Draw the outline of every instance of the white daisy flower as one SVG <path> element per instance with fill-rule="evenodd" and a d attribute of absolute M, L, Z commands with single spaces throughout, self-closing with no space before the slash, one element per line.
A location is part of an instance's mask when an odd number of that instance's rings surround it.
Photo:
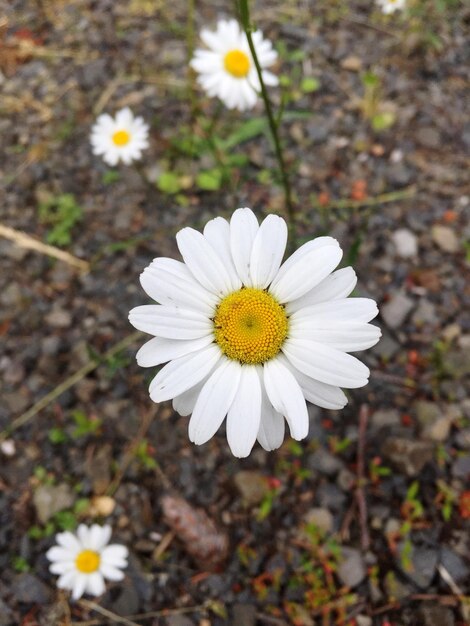
<path fill-rule="evenodd" d="M 261 87 L 246 35 L 241 29 L 237 20 L 219 20 L 215 33 L 204 28 L 201 32 L 201 38 L 209 50 L 198 49 L 190 63 L 191 67 L 199 74 L 198 82 L 210 97 L 219 97 L 229 109 L 237 109 L 241 111 L 253 108 L 256 104 Z M 264 39 L 261 31 L 255 31 L 252 36 L 258 59 L 262 70 L 263 81 L 267 85 L 274 86 L 278 85 L 278 78 L 266 69 L 276 61 L 277 54 L 269 40 Z"/>
<path fill-rule="evenodd" d="M 406 0 L 376 0 L 383 13 L 387 15 L 395 12 L 401 10 L 405 9 L 406 5 Z"/>
<path fill-rule="evenodd" d="M 338 241 L 330 237 L 320 237 L 306 243 L 282 264 L 287 240 L 287 224 L 281 217 L 270 215 L 259 225 L 254 213 L 248 208 L 235 210 L 230 222 L 218 216 L 207 223 L 202 234 L 191 228 L 183 228 L 175 237 L 184 263 L 168 258 L 155 258 L 140 276 L 141 285 L 149 296 L 161 304 L 139 306 L 130 311 L 129 320 L 136 328 L 155 336 L 138 351 L 137 362 L 145 368 L 168 362 L 150 383 L 150 398 L 156 402 L 173 399 L 173 408 L 182 415 L 192 414 L 189 423 L 189 439 L 196 444 L 203 444 L 213 437 L 227 415 L 227 439 L 233 454 L 242 458 L 249 454 L 256 440 L 267 450 L 277 449 L 283 442 L 285 417 L 293 439 L 300 440 L 307 436 L 309 425 L 306 400 L 327 409 L 342 409 L 348 401 L 340 387 L 357 388 L 368 384 L 369 369 L 349 353 L 372 347 L 380 339 L 380 329 L 367 323 L 379 313 L 375 301 L 365 298 L 347 298 L 356 285 L 356 274 L 350 266 L 333 272 L 343 256 Z"/>
<path fill-rule="evenodd" d="M 135 117 L 127 106 L 119 111 L 114 118 L 108 114 L 103 114 L 98 117 L 92 129 L 90 139 L 94 155 L 101 155 L 106 163 L 111 166 L 115 166 L 120 160 L 125 164 L 129 164 L 133 161 L 141 158 L 142 151 L 148 147 L 148 136 L 149 128 L 141 116 Z"/>
<path fill-rule="evenodd" d="M 72 599 L 77 600 L 85 593 L 96 596 L 101 595 L 105 590 L 104 578 L 115 582 L 121 580 L 125 577 L 121 570 L 127 567 L 128 550 L 125 546 L 117 544 L 108 545 L 112 531 L 109 525 L 101 526 L 94 524 L 90 527 L 83 524 L 78 526 L 76 535 L 67 531 L 56 535 L 57 545 L 49 549 L 45 556 L 51 561 L 50 572 L 59 576 L 57 583 L 58 588 L 72 590 Z"/>

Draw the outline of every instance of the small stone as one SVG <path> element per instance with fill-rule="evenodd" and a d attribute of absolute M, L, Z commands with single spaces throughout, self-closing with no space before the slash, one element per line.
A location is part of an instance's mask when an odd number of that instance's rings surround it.
<path fill-rule="evenodd" d="M 59 308 L 55 308 L 49 313 L 45 316 L 45 320 L 48 325 L 52 327 L 59 328 L 67 328 L 71 326 L 72 322 L 72 318 L 71 313 L 67 311 Z"/>
<path fill-rule="evenodd" d="M 388 361 L 393 358 L 400 348 L 400 344 L 386 331 L 382 335 L 381 339 L 372 349 L 373 353 L 380 357 L 384 361 Z"/>
<path fill-rule="evenodd" d="M 343 547 L 341 550 L 341 562 L 338 568 L 338 576 L 342 583 L 348 587 L 353 588 L 360 584 L 366 576 L 366 569 L 363 557 L 359 551 L 351 548 Z"/>
<path fill-rule="evenodd" d="M 19 603 L 30 604 L 37 604 L 42 605 L 48 603 L 51 598 L 51 593 L 48 587 L 39 579 L 35 575 L 26 572 L 15 577 L 11 586 L 11 592 Z"/>
<path fill-rule="evenodd" d="M 456 438 L 456 443 L 460 448 L 465 449 L 470 449 L 470 428 L 466 428 L 457 433 Z"/>
<path fill-rule="evenodd" d="M 13 626 L 14 622 L 14 617 L 12 612 L 10 608 L 6 605 L 4 601 L 0 599 L 0 626 Z"/>
<path fill-rule="evenodd" d="M 350 492 L 356 484 L 356 477 L 349 469 L 343 468 L 339 473 L 337 477 L 336 483 L 343 491 Z"/>
<path fill-rule="evenodd" d="M 393 463 L 400 471 L 404 472 L 407 476 L 414 477 L 418 475 L 427 463 L 433 461 L 434 451 L 434 446 L 432 442 L 417 441 L 396 437 L 388 437 L 385 441 L 382 447 L 382 454 Z"/>
<path fill-rule="evenodd" d="M 235 604 L 232 609 L 233 615 L 232 622 L 234 626 L 255 626 L 257 622 L 256 607 L 252 605 L 244 604 Z"/>
<path fill-rule="evenodd" d="M 424 401 L 419 401 L 415 403 L 415 408 L 419 424 L 420 423 L 422 436 L 431 440 L 441 442 L 446 440 L 449 434 L 451 423 L 450 415 L 445 415 L 435 403 Z"/>
<path fill-rule="evenodd" d="M 424 590 L 428 588 L 434 578 L 438 562 L 438 551 L 431 548 L 412 545 L 410 557 L 410 565 L 405 567 L 401 557 L 404 544 L 399 544 L 397 561 L 398 565 L 405 575 L 409 578 L 420 588 Z"/>
<path fill-rule="evenodd" d="M 459 250 L 459 242 L 457 237 L 455 233 L 451 228 L 437 224 L 433 226 L 431 231 L 433 240 L 439 247 L 443 252 L 454 253 Z"/>
<path fill-rule="evenodd" d="M 164 622 L 165 626 L 194 626 L 194 622 L 188 617 L 184 615 L 179 615 L 171 615 L 166 617 Z"/>
<path fill-rule="evenodd" d="M 303 521 L 308 525 L 313 524 L 326 534 L 326 533 L 330 533 L 333 529 L 334 520 L 333 516 L 329 510 L 325 508 L 315 507 L 317 508 L 311 508 L 303 517 Z"/>
<path fill-rule="evenodd" d="M 308 468 L 319 472 L 328 476 L 333 476 L 339 472 L 344 466 L 343 462 L 324 448 L 320 447 L 312 454 L 310 454 L 307 460 L 307 466 Z"/>
<path fill-rule="evenodd" d="M 416 235 L 408 229 L 403 228 L 395 231 L 392 235 L 392 239 L 395 245 L 398 256 L 405 258 L 415 257 L 418 252 L 418 241 Z"/>
<path fill-rule="evenodd" d="M 387 520 L 384 531 L 384 533 L 387 539 L 390 539 L 399 536 L 400 531 L 402 524 L 397 518 L 391 518 Z"/>
<path fill-rule="evenodd" d="M 358 72 L 362 69 L 363 64 L 361 58 L 353 55 L 345 57 L 341 62 L 341 67 L 347 71 Z"/>
<path fill-rule="evenodd" d="M 361 615 L 357 615 L 355 619 L 356 621 L 357 626 L 372 626 L 373 622 L 371 618 L 369 616 L 363 615 L 359 614 Z"/>
<path fill-rule="evenodd" d="M 392 296 L 390 300 L 383 305 L 380 309 L 381 316 L 389 328 L 395 329 L 401 326 L 413 308 L 414 306 L 414 302 L 401 292 L 397 292 Z"/>
<path fill-rule="evenodd" d="M 438 321 L 438 317 L 436 313 L 436 309 L 435 305 L 427 300 L 423 299 L 420 302 L 412 317 L 412 322 L 418 327 L 428 324 L 435 325 Z"/>
<path fill-rule="evenodd" d="M 422 620 L 422 626 L 455 626 L 455 619 L 452 610 L 434 602 L 432 603 L 421 605 L 419 612 L 420 617 Z"/>
<path fill-rule="evenodd" d="M 243 470 L 236 473 L 233 480 L 236 487 L 242 499 L 247 506 L 253 506 L 259 504 L 265 496 L 269 488 L 267 481 L 265 476 L 259 472 L 250 470 Z"/>
<path fill-rule="evenodd" d="M 445 546 L 441 551 L 440 563 L 456 583 L 461 583 L 468 580 L 470 575 L 470 568 L 460 556 Z"/>
<path fill-rule="evenodd" d="M 385 427 L 389 427 L 396 426 L 400 424 L 400 414 L 398 410 L 394 409 L 381 409 L 374 412 L 371 419 L 371 422 L 373 426 L 379 429 Z"/>
<path fill-rule="evenodd" d="M 441 143 L 440 133 L 436 128 L 432 127 L 424 127 L 418 129 L 416 133 L 416 137 L 421 145 L 430 148 L 436 148 L 440 147 Z"/>
<path fill-rule="evenodd" d="M 37 488 L 33 496 L 33 502 L 36 510 L 36 514 L 39 521 L 44 524 L 57 513 L 63 510 L 71 508 L 75 501 L 76 496 L 71 489 L 66 483 L 62 483 L 56 486 L 52 485 L 42 485 Z"/>
<path fill-rule="evenodd" d="M 452 476 L 456 478 L 467 480 L 470 478 L 470 455 L 464 455 L 466 456 L 461 456 L 457 458 L 454 462 L 452 466 Z"/>
<path fill-rule="evenodd" d="M 389 571 L 386 575 L 384 581 L 384 587 L 389 601 L 394 602 L 403 600 L 410 595 L 410 590 L 396 575 L 393 571 Z"/>

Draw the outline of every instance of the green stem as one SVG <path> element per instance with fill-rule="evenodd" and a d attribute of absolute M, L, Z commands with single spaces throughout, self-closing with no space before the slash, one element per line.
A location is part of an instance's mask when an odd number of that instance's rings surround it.
<path fill-rule="evenodd" d="M 295 222 L 295 214 L 292 199 L 291 189 L 278 132 L 278 127 L 273 112 L 272 107 L 263 78 L 261 68 L 252 37 L 253 27 L 250 22 L 250 17 L 248 0 L 239 0 L 239 5 L 241 20 L 248 42 L 252 57 L 254 62 L 261 88 L 261 94 L 264 104 L 272 137 L 274 142 L 276 156 L 278 161 L 282 182 L 284 188 L 286 208 L 291 228 L 293 229 Z"/>

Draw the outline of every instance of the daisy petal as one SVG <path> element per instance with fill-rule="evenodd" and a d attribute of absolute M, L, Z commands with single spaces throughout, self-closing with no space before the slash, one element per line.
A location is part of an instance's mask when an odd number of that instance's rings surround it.
<path fill-rule="evenodd" d="M 119 581 L 124 579 L 125 575 L 123 571 L 111 565 L 106 564 L 102 564 L 100 568 L 101 574 L 107 579 L 113 581 Z"/>
<path fill-rule="evenodd" d="M 204 228 L 203 234 L 217 253 L 229 274 L 231 281 L 231 289 L 235 291 L 241 288 L 242 284 L 234 265 L 230 250 L 230 226 L 226 219 L 218 217 L 209 221 Z"/>
<path fill-rule="evenodd" d="M 275 410 L 268 398 L 264 385 L 262 368 L 260 368 L 261 383 L 262 391 L 262 400 L 260 424 L 257 438 L 260 444 L 265 450 L 270 451 L 277 449 L 282 445 L 284 439 L 285 427 L 285 420 L 283 415 Z"/>
<path fill-rule="evenodd" d="M 86 592 L 91 595 L 95 596 L 99 596 L 103 594 L 105 590 L 105 585 L 103 577 L 100 572 L 93 572 L 87 576 Z"/>
<path fill-rule="evenodd" d="M 334 239 L 326 237 L 320 239 L 329 240 L 333 243 L 320 243 L 316 240 L 306 243 L 293 254 L 281 267 L 270 287 L 270 291 L 279 301 L 284 303 L 299 298 L 319 283 L 334 270 L 342 258 L 342 250 Z"/>
<path fill-rule="evenodd" d="M 227 438 L 232 454 L 236 457 L 241 458 L 248 457 L 255 442 L 259 428 L 261 413 L 261 387 L 259 377 L 256 366 L 242 365 L 239 386 L 227 416 Z"/>
<path fill-rule="evenodd" d="M 233 214 L 230 223 L 230 238 L 231 252 L 238 275 L 245 286 L 251 286 L 252 284 L 250 269 L 251 256 L 253 243 L 259 228 L 256 217 L 252 210 L 248 208 L 239 208 Z"/>
<path fill-rule="evenodd" d="M 263 289 L 269 285 L 278 272 L 284 254 L 287 241 L 287 226 L 285 220 L 275 215 L 269 215 L 262 222 L 256 234 L 252 248 L 250 266 L 250 273 L 253 287 Z"/>
<path fill-rule="evenodd" d="M 144 367 L 152 367 L 200 350 L 214 341 L 211 335 L 197 339 L 184 341 L 184 340 L 167 339 L 162 337 L 155 337 L 143 345 L 136 354 L 136 359 L 139 366 Z"/>
<path fill-rule="evenodd" d="M 152 381 L 149 389 L 151 399 L 155 402 L 161 402 L 176 397 L 199 383 L 214 367 L 221 357 L 221 352 L 219 346 L 212 344 L 199 351 L 171 361 L 161 369 Z"/>
<path fill-rule="evenodd" d="M 81 550 L 81 546 L 77 538 L 74 534 L 68 531 L 63 531 L 65 532 L 58 533 L 55 538 L 58 544 L 63 547 L 70 551 L 74 551 L 77 552 Z"/>
<path fill-rule="evenodd" d="M 78 600 L 82 596 L 85 591 L 87 584 L 87 575 L 78 573 L 76 573 L 75 578 L 73 582 L 72 597 L 73 600 Z"/>
<path fill-rule="evenodd" d="M 358 388 L 367 384 L 370 371 L 364 364 L 356 358 L 350 355 L 323 344 L 309 340 L 289 339 L 282 345 L 282 350 L 292 365 L 311 378 L 335 386 L 347 388 Z"/>
<path fill-rule="evenodd" d="M 332 323 L 324 322 L 319 327 L 315 320 L 303 322 L 299 322 L 299 326 L 292 322 L 290 328 L 290 336 L 294 339 L 307 339 L 328 345 L 336 349 L 346 352 L 354 352 L 367 349 L 375 345 L 379 340 L 381 336 L 381 329 L 371 324 L 360 323 L 342 322 Z"/>
<path fill-rule="evenodd" d="M 291 314 L 303 308 L 323 302 L 341 299 L 345 298 L 351 294 L 355 287 L 357 282 L 357 277 L 353 267 L 347 267 L 337 270 L 323 280 L 311 290 L 301 297 L 288 303 L 286 307 L 287 312 Z"/>
<path fill-rule="evenodd" d="M 175 411 L 182 416 L 187 416 L 191 414 L 193 410 L 200 392 L 211 372 L 205 377 L 196 385 L 179 395 L 173 398 L 172 405 Z"/>
<path fill-rule="evenodd" d="M 147 333 L 169 339 L 184 340 L 189 340 L 198 339 L 206 336 L 213 331 L 213 326 L 209 318 L 197 311 L 161 305 L 142 305 L 131 310 L 129 314 L 129 321 L 137 329 Z"/>
<path fill-rule="evenodd" d="M 76 578 L 78 577 L 78 572 L 74 569 L 62 574 L 57 581 L 57 587 L 60 589 L 72 590 L 74 586 Z"/>
<path fill-rule="evenodd" d="M 117 567 L 125 567 L 129 552 L 126 546 L 118 544 L 111 544 L 102 549 L 101 556 L 101 563 L 111 565 Z M 121 565 L 122 562 L 125 565 Z"/>
<path fill-rule="evenodd" d="M 232 403 L 238 388 L 241 374 L 241 367 L 239 363 L 225 359 L 214 372 L 203 387 L 196 402 L 189 424 L 189 440 L 199 445 L 208 441 L 215 433 L 222 423 Z"/>
<path fill-rule="evenodd" d="M 290 319 L 293 324 L 294 321 L 299 328 L 306 326 L 314 327 L 316 324 L 319 327 L 326 322 L 330 324 L 340 322 L 367 323 L 377 316 L 378 312 L 377 304 L 374 300 L 366 298 L 346 298 L 343 299 L 320 303 L 300 309 L 293 314 Z"/>
<path fill-rule="evenodd" d="M 307 409 L 304 397 L 300 386 L 290 371 L 282 364 L 280 360 L 276 358 L 264 364 L 264 383 L 268 397 L 273 406 L 277 411 L 285 416 L 290 428 L 291 436 L 297 440 L 301 440 L 307 436 L 309 427 L 309 421 Z"/>

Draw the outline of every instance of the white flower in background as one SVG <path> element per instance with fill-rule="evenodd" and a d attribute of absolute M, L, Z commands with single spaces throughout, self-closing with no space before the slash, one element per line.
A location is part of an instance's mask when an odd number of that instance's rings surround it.
<path fill-rule="evenodd" d="M 98 117 L 92 129 L 90 139 L 94 154 L 102 156 L 104 161 L 111 166 L 115 166 L 120 160 L 125 164 L 129 164 L 133 161 L 141 158 L 142 151 L 148 147 L 148 136 L 149 128 L 142 117 L 134 117 L 130 109 L 126 107 L 119 111 L 114 118 L 108 114 L 103 114 Z"/>
<path fill-rule="evenodd" d="M 229 109 L 236 109 L 243 111 L 254 107 L 258 99 L 258 94 L 261 89 L 257 73 L 249 47 L 246 34 L 241 30 L 237 20 L 219 20 L 215 33 L 204 28 L 201 32 L 201 39 L 210 50 L 197 49 L 191 63 L 191 67 L 199 74 L 198 82 L 210 97 L 219 97 Z M 266 69 L 276 61 L 277 54 L 269 40 L 264 39 L 261 31 L 255 31 L 252 36 L 257 55 L 262 71 L 263 80 L 266 85 L 275 86 L 279 83 L 277 77 Z"/>
<path fill-rule="evenodd" d="M 189 439 L 196 444 L 203 444 L 213 437 L 227 415 L 227 439 L 234 456 L 246 457 L 257 440 L 267 450 L 277 449 L 284 439 L 284 416 L 287 420 L 292 438 L 299 440 L 307 436 L 309 425 L 306 400 L 327 409 L 342 409 L 348 401 L 340 387 L 357 388 L 368 384 L 369 369 L 349 353 L 376 345 L 381 329 L 367 323 L 379 313 L 375 301 L 365 298 L 347 298 L 358 280 L 351 266 L 333 272 L 343 256 L 338 241 L 330 237 L 320 237 L 306 243 L 282 264 L 287 240 L 287 225 L 282 218 L 270 214 L 260 225 L 250 208 L 234 211 L 230 222 L 218 216 L 207 223 L 202 234 L 191 228 L 183 228 L 176 237 L 184 263 L 170 258 L 155 258 L 140 276 L 141 285 L 149 296 L 161 304 L 139 306 L 130 311 L 129 320 L 137 329 L 155 336 L 140 349 L 137 355 L 139 365 L 149 367 L 168 362 L 150 383 L 150 397 L 156 402 L 173 399 L 173 408 L 182 415 L 192 414 L 189 424 Z"/>
<path fill-rule="evenodd" d="M 67 531 L 56 535 L 57 545 L 49 549 L 45 556 L 51 561 L 50 572 L 59 576 L 57 584 L 58 588 L 72 590 L 72 599 L 77 600 L 85 593 L 96 596 L 101 595 L 105 590 L 104 579 L 118 581 L 123 579 L 124 575 L 121 570 L 127 567 L 128 550 L 125 546 L 117 544 L 108 545 L 112 531 L 109 525 L 101 526 L 94 524 L 90 527 L 83 524 L 78 526 L 76 535 Z"/>
<path fill-rule="evenodd" d="M 388 15 L 396 11 L 403 10 L 406 6 L 406 0 L 376 0 L 383 13 Z"/>

